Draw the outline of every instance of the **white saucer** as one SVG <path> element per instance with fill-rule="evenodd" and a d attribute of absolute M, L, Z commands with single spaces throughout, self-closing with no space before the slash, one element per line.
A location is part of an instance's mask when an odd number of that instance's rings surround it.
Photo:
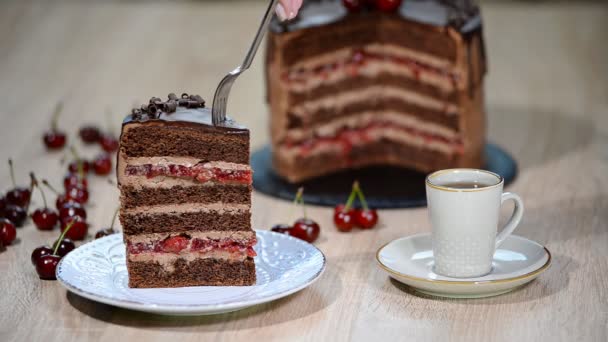
<path fill-rule="evenodd" d="M 308 286 L 320 277 L 325 268 L 326 260 L 322 252 L 312 245 L 303 241 L 289 236 L 268 231 L 256 231 L 258 242 L 255 248 L 258 255 L 255 259 L 257 281 L 254 286 L 236 287 L 202 287 L 143 289 L 132 289 L 128 287 L 128 277 L 125 262 L 125 250 L 122 233 L 102 238 L 86 244 L 73 251 L 61 260 L 57 270 L 57 280 L 70 291 L 92 300 L 115 306 L 134 310 L 171 315 L 203 315 L 223 313 L 237 310 L 285 297 Z"/>
<path fill-rule="evenodd" d="M 436 274 L 433 270 L 433 257 L 431 235 L 427 233 L 397 239 L 381 247 L 376 254 L 376 258 L 381 268 L 398 281 L 410 286 L 421 293 L 442 297 L 459 298 L 480 298 L 498 295 L 511 291 L 533 280 L 549 267 L 551 263 L 551 255 L 548 249 L 535 242 L 519 236 L 509 236 L 497 251 L 494 256 L 492 273 L 484 276 L 473 278 L 452 278 Z"/>

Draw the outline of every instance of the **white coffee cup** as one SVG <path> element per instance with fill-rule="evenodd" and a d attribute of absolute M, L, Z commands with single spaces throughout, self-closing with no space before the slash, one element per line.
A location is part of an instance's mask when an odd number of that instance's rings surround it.
<path fill-rule="evenodd" d="M 516 228 L 520 222 L 524 211 L 524 206 L 520 197 L 512 193 L 503 193 L 504 181 L 502 177 L 489 171 L 473 169 L 447 169 L 430 174 L 426 179 L 426 189 L 430 220 L 432 227 L 432 236 L 434 260 L 434 271 L 439 274 L 451 277 L 476 277 L 491 273 L 492 261 L 495 251 Z M 499 217 L 501 204 L 508 200 L 514 200 L 515 206 L 512 216 L 501 232 L 497 234 Z"/>

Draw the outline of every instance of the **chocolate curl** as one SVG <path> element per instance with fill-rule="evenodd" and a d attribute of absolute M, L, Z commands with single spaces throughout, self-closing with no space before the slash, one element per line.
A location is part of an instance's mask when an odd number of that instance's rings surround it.
<path fill-rule="evenodd" d="M 176 112 L 177 106 L 178 106 L 176 101 L 170 101 L 165 103 L 164 104 L 164 111 L 168 113 L 172 113 Z"/>
<path fill-rule="evenodd" d="M 177 101 L 178 99 L 177 95 L 175 93 L 172 93 L 168 94 L 168 97 L 169 101 Z"/>
<path fill-rule="evenodd" d="M 178 105 L 183 107 L 187 107 L 189 101 L 185 99 L 181 99 L 178 101 Z"/>
<path fill-rule="evenodd" d="M 162 103 L 162 100 L 160 98 L 156 97 L 152 97 L 149 101 L 150 104 L 154 104 L 158 105 L 158 103 Z"/>
<path fill-rule="evenodd" d="M 148 104 L 143 104 L 141 107 L 141 111 L 144 112 L 148 112 Z"/>
<path fill-rule="evenodd" d="M 152 104 L 148 106 L 148 113 L 152 115 L 155 115 L 158 110 L 158 107 L 154 104 Z"/>
<path fill-rule="evenodd" d="M 135 115 L 140 115 L 142 112 L 142 110 L 138 108 L 133 108 L 132 110 L 132 114 Z"/>
<path fill-rule="evenodd" d="M 186 93 L 182 93 L 181 98 L 184 99 L 188 99 L 189 97 L 190 96 Z"/>
<path fill-rule="evenodd" d="M 200 107 L 204 107 L 205 103 L 205 100 L 199 95 L 191 95 L 191 97 L 190 98 L 195 101 L 199 102 L 200 106 Z"/>
<path fill-rule="evenodd" d="M 187 107 L 190 108 L 198 108 L 200 105 L 200 103 L 196 101 L 189 100 L 187 104 Z"/>

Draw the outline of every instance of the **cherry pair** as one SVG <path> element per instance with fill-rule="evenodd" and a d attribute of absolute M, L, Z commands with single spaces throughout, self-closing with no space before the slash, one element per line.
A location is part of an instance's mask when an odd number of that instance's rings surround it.
<path fill-rule="evenodd" d="M 115 137 L 110 134 L 105 134 L 100 131 L 96 126 L 82 126 L 79 131 L 79 135 L 82 140 L 85 144 L 93 144 L 98 143 L 105 152 L 110 153 L 115 152 L 118 148 L 118 141 Z"/>
<path fill-rule="evenodd" d="M 88 230 L 88 223 L 86 222 L 87 214 L 86 210 L 80 202 L 69 196 L 69 194 L 59 194 L 46 180 L 42 180 L 42 183 L 58 195 L 56 202 L 56 208 L 58 209 L 60 226 L 62 231 L 64 231 L 68 225 L 72 225 L 72 229 L 68 233 L 67 237 L 74 240 L 82 240 L 86 237 Z"/>
<path fill-rule="evenodd" d="M 59 260 L 70 252 L 75 249 L 75 245 L 73 241 L 65 236 L 72 230 L 73 225 L 69 224 L 57 240 L 53 243 L 52 247 L 46 245 L 35 248 L 31 255 L 31 262 L 35 267 L 40 279 L 51 280 L 56 280 L 56 270 Z"/>
<path fill-rule="evenodd" d="M 270 229 L 275 232 L 289 235 L 311 243 L 317 240 L 320 233 L 320 227 L 314 220 L 307 218 L 305 204 L 303 198 L 303 188 L 300 188 L 297 193 L 294 202 L 294 207 L 301 203 L 304 217 L 296 220 L 293 225 L 283 224 L 277 224 Z"/>
<path fill-rule="evenodd" d="M 356 226 L 362 229 L 370 229 L 376 226 L 378 219 L 377 211 L 368 207 L 366 200 L 358 182 L 354 182 L 352 189 L 346 204 L 336 206 L 334 210 L 334 224 L 341 232 L 349 232 Z M 353 205 L 355 198 L 358 198 L 363 208 L 354 208 Z"/>
<path fill-rule="evenodd" d="M 27 209 L 29 205 L 31 197 L 32 187 L 31 183 L 29 188 L 17 186 L 15 180 L 13 163 L 11 159 L 8 160 L 11 180 L 12 182 L 13 188 L 6 193 L 5 197 L 0 198 L 0 215 L 10 220 L 15 226 L 20 227 L 23 225 L 27 217 Z"/>
<path fill-rule="evenodd" d="M 344 6 L 350 11 L 354 12 L 362 10 L 364 8 L 368 8 L 372 9 L 375 8 L 381 11 L 386 12 L 395 12 L 400 6 L 403 0 L 342 0 Z"/>

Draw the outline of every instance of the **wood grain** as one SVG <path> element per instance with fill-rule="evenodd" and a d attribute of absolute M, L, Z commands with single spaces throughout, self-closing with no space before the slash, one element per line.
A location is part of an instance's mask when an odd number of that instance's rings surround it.
<path fill-rule="evenodd" d="M 509 189 L 523 196 L 527 209 L 524 222 L 517 233 L 545 244 L 556 257 L 553 266 L 535 282 L 511 294 L 480 300 L 448 300 L 420 296 L 388 278 L 375 264 L 374 253 L 383 243 L 402 236 L 430 230 L 425 209 L 382 211 L 380 229 L 340 235 L 331 225 L 331 209 L 310 207 L 310 213 L 324 228 L 318 245 L 328 256 L 328 268 L 322 279 L 306 290 L 276 302 L 225 315 L 210 317 L 161 317 L 101 305 L 66 292 L 57 282 L 39 281 L 28 257 L 35 246 L 53 240 L 57 234 L 39 232 L 30 224 L 18 231 L 19 242 L 0 254 L 0 341 L 146 340 L 283 341 L 455 340 L 472 341 L 608 341 L 608 82 L 607 7 L 601 3 L 490 3 L 484 6 L 490 69 L 487 85 L 490 139 L 512 152 L 520 163 L 520 177 Z M 192 91 L 210 97 L 218 80 L 240 62 L 263 9 L 263 2 L 214 2 L 4 1 L 0 6 L 0 148 L 3 160 L 12 155 L 17 166 L 19 182 L 26 183 L 29 169 L 59 185 L 62 153 L 46 154 L 40 140 L 55 102 L 63 98 L 66 103 L 60 126 L 73 133 L 82 123 L 94 123 L 117 131 L 123 115 L 136 102 L 172 91 Z M 229 107 L 233 116 L 253 129 L 253 148 L 263 146 L 268 137 L 261 58 L 257 58 L 253 67 L 236 83 Z M 117 190 L 103 179 L 93 178 L 93 198 L 89 213 L 93 231 L 109 224 L 117 203 Z M 254 225 L 261 230 L 281 221 L 288 221 L 289 203 L 254 194 Z M 7 168 L 0 168 L 3 191 L 9 187 Z M 82 148 L 82 154 L 90 158 L 99 151 L 94 148 Z M 35 205 L 40 205 L 39 194 L 34 195 Z"/>

